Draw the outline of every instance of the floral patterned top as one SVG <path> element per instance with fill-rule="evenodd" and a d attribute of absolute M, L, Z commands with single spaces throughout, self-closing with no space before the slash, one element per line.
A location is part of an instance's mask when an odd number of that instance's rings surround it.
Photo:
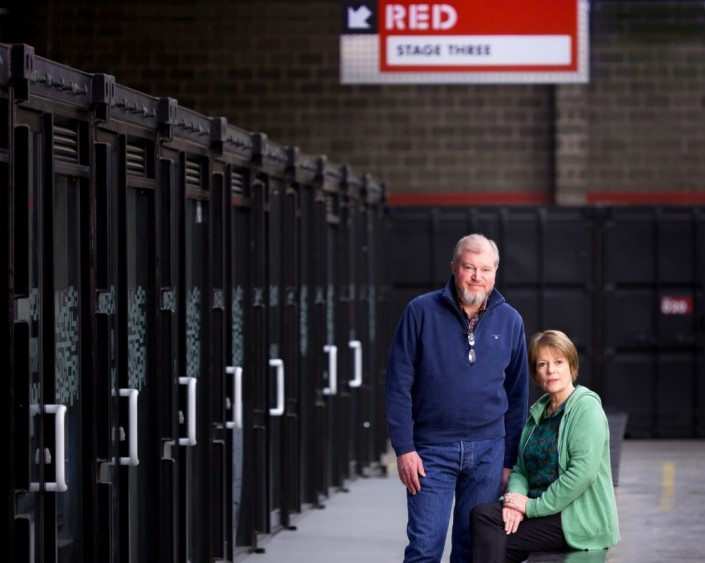
<path fill-rule="evenodd" d="M 540 422 L 529 439 L 523 452 L 525 466 L 529 481 L 529 488 L 527 496 L 531 498 L 538 498 L 558 476 L 558 429 L 565 410 L 565 402 L 550 416 L 544 412 Z"/>

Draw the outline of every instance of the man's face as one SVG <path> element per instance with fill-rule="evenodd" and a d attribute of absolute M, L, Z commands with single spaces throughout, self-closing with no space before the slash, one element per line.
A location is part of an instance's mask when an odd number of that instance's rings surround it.
<path fill-rule="evenodd" d="M 494 287 L 496 274 L 495 261 L 495 254 L 488 245 L 480 253 L 467 251 L 461 254 L 457 263 L 452 263 L 452 271 L 454 275 L 458 297 L 464 305 L 479 305 L 485 300 Z"/>

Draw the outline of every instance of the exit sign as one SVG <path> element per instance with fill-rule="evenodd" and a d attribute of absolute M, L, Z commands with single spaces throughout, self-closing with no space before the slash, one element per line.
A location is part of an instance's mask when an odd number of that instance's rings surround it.
<path fill-rule="evenodd" d="M 588 81 L 588 0 L 456 0 L 437 2 L 397 1 L 379 0 L 375 2 L 343 2 L 343 31 L 341 35 L 341 82 L 346 83 L 502 83 L 559 83 Z"/>
<path fill-rule="evenodd" d="M 660 300 L 660 312 L 664 315 L 692 315 L 693 311 L 693 303 L 692 296 L 688 295 L 663 295 Z"/>

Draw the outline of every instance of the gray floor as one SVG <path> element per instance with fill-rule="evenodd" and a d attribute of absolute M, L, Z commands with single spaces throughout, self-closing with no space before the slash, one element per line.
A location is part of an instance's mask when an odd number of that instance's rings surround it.
<path fill-rule="evenodd" d="M 608 552 L 607 562 L 626 563 L 705 562 L 705 441 L 646 441 L 626 440 L 622 448 L 617 495 L 622 541 Z M 348 492 L 337 492 L 331 495 L 324 509 L 306 510 L 295 519 L 296 530 L 280 532 L 262 542 L 265 553 L 247 555 L 241 561 L 248 563 L 332 563 L 339 562 L 392 563 L 401 561 L 406 540 L 404 531 L 406 518 L 404 488 L 397 479 L 393 459 L 388 460 L 389 477 L 360 478 L 348 484 Z M 449 561 L 447 548 L 442 561 Z"/>

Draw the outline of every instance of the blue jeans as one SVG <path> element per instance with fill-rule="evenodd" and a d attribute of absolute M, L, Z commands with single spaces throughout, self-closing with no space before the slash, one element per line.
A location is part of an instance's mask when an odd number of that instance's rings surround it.
<path fill-rule="evenodd" d="M 470 512 L 476 504 L 497 500 L 500 494 L 502 471 L 504 459 L 504 438 L 471 442 L 459 442 L 418 447 L 417 451 L 423 462 L 426 477 L 420 477 L 421 489 L 415 496 L 407 492 L 408 519 L 407 532 L 409 543 L 405 550 L 404 563 L 441 562 L 452 507 L 454 500 L 451 563 L 471 563 Z"/>

